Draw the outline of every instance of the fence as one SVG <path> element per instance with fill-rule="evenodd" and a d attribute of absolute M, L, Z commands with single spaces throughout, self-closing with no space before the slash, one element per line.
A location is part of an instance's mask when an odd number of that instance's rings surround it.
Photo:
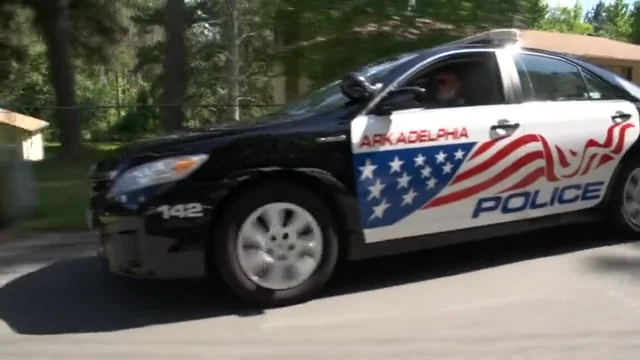
<path fill-rule="evenodd" d="M 187 128 L 198 128 L 233 122 L 234 120 L 228 117 L 228 109 L 236 106 L 225 104 L 161 104 L 143 103 L 141 104 L 118 105 L 106 104 L 81 104 L 73 107 L 19 105 L 9 107 L 14 111 L 48 121 L 53 125 L 46 129 L 45 136 L 48 141 L 56 141 L 59 137 L 59 126 L 56 126 L 56 111 L 73 109 L 77 117 L 84 141 L 127 141 L 138 137 L 162 132 L 163 128 L 161 113 L 163 108 L 181 106 L 183 110 L 185 119 L 183 126 Z M 282 106 L 278 104 L 252 104 L 239 104 L 240 122 L 250 122 L 260 116 L 271 112 Z"/>

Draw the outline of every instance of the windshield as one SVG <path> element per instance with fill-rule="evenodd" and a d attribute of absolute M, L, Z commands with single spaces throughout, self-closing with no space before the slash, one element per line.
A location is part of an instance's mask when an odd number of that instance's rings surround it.
<path fill-rule="evenodd" d="M 337 80 L 316 90 L 313 90 L 301 96 L 298 100 L 286 105 L 273 114 L 281 114 L 296 115 L 311 112 L 323 112 L 338 109 L 349 101 L 342 93 L 340 87 L 341 80 Z M 414 53 L 402 55 L 365 66 L 355 72 L 363 76 L 373 85 L 380 83 L 385 87 L 384 80 L 385 77 L 392 69 L 418 55 Z"/>

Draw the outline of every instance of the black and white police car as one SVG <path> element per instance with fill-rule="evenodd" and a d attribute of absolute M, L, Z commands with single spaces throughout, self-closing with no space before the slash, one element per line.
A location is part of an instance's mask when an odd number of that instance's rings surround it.
<path fill-rule="evenodd" d="M 239 298 L 261 306 L 280 306 L 310 299 L 329 281 L 339 259 L 356 260 L 510 234 L 568 223 L 604 220 L 620 232 L 640 232 L 640 171 L 639 118 L 640 88 L 617 75 L 575 57 L 518 46 L 518 31 L 507 29 L 486 32 L 430 49 L 402 55 L 367 66 L 305 96 L 256 123 L 187 132 L 123 146 L 116 157 L 97 163 L 92 169 L 93 193 L 90 206 L 91 224 L 99 233 L 100 253 L 114 273 L 151 278 L 195 278 L 217 273 Z M 439 102 L 436 97 L 442 73 L 458 79 L 460 102 Z"/>

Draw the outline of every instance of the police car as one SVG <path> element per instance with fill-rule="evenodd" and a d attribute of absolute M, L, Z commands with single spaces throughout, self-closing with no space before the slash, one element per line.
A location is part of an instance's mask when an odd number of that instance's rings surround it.
<path fill-rule="evenodd" d="M 218 274 L 238 298 L 261 306 L 280 306 L 312 299 L 329 280 L 340 260 L 356 260 L 453 244 L 569 223 L 605 221 L 617 231 L 633 234 L 640 232 L 640 170 L 639 119 L 640 87 L 579 58 L 518 46 L 518 30 L 504 29 L 478 34 L 455 42 L 371 64 L 309 94 L 254 123 L 199 130 L 133 143 L 122 148 L 115 157 L 97 163 L 92 169 L 93 193 L 89 212 L 91 225 L 99 232 L 100 252 L 112 272 L 145 278 L 194 278 Z"/>

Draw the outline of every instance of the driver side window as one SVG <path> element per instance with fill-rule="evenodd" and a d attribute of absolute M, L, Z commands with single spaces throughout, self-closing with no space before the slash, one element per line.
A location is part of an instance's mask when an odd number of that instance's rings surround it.
<path fill-rule="evenodd" d="M 392 105 L 391 111 L 396 111 L 420 108 L 432 109 L 503 104 L 505 100 L 498 63 L 494 52 L 474 52 L 452 55 L 430 66 L 416 74 L 398 88 L 416 87 L 425 90 L 420 96 L 411 96 L 411 93 L 392 93 L 393 99 L 387 99 L 387 103 Z"/>

